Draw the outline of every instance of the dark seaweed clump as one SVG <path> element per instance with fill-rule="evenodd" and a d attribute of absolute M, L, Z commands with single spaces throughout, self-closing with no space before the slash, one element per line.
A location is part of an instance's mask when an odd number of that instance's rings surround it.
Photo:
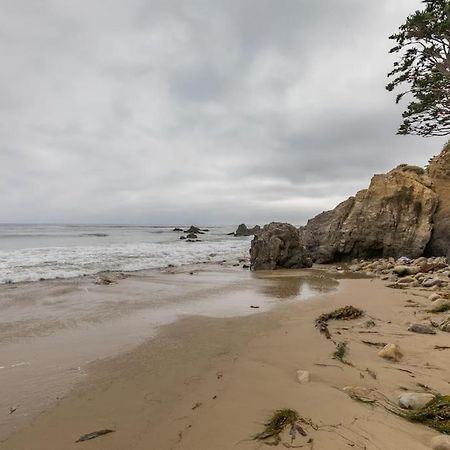
<path fill-rule="evenodd" d="M 412 422 L 418 422 L 433 428 L 442 433 L 450 434 L 450 395 L 444 396 L 439 395 L 434 399 L 429 402 L 426 406 L 418 410 L 405 413 L 402 414 L 405 418 Z"/>
<path fill-rule="evenodd" d="M 321 315 L 316 319 L 315 324 L 317 329 L 327 337 L 327 339 L 331 339 L 331 335 L 328 329 L 328 320 L 349 320 L 358 318 L 364 315 L 364 311 L 361 310 L 353 306 L 346 306 L 335 310 L 329 313 L 325 313 Z"/>

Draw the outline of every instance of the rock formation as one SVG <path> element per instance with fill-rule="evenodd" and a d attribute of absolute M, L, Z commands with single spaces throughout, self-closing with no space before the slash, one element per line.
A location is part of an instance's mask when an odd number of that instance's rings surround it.
<path fill-rule="evenodd" d="M 291 224 L 273 222 L 264 226 L 259 234 L 252 240 L 250 253 L 251 257 L 251 268 L 255 270 L 270 270 L 278 268 L 303 268 L 312 266 L 312 261 L 308 253 L 300 240 L 300 235 L 297 229 Z"/>
<path fill-rule="evenodd" d="M 440 154 L 432 159 L 427 169 L 427 173 L 432 181 L 433 187 L 439 198 L 439 204 L 433 219 L 433 233 L 427 249 L 428 254 L 436 256 L 446 256 L 450 258 L 450 145 L 448 144 Z"/>
<path fill-rule="evenodd" d="M 234 234 L 236 236 L 249 236 L 258 234 L 261 230 L 261 226 L 257 225 L 252 228 L 248 228 L 245 224 L 240 224 Z"/>
<path fill-rule="evenodd" d="M 314 261 L 321 263 L 357 258 L 374 258 L 407 256 L 413 259 L 422 255 L 426 246 L 430 239 L 432 230 L 432 219 L 438 204 L 438 197 L 432 187 L 432 183 L 428 175 L 423 169 L 413 166 L 401 165 L 386 174 L 376 175 L 372 178 L 369 188 L 358 192 L 355 197 L 351 197 L 339 205 L 334 210 L 325 212 L 308 221 L 307 225 L 300 229 L 301 238 Z"/>

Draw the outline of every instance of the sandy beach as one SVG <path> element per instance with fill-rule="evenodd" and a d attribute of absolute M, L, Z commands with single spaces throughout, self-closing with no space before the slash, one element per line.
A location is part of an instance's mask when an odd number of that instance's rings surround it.
<path fill-rule="evenodd" d="M 406 330 L 409 324 L 429 315 L 425 312 L 429 293 L 420 289 L 398 290 L 388 289 L 380 279 L 353 279 L 340 276 L 338 282 L 322 270 L 279 271 L 254 274 L 230 269 L 227 276 L 236 285 L 230 297 L 230 287 L 222 287 L 220 294 L 238 300 L 254 313 L 234 317 L 189 315 L 160 327 L 156 335 L 130 350 L 95 361 L 87 366 L 85 376 L 73 389 L 2 442 L 1 449 L 103 449 L 114 450 L 137 449 L 253 449 L 266 446 L 252 439 L 275 409 L 293 408 L 313 425 L 305 427 L 307 437 L 298 436 L 293 443 L 285 435 L 279 447 L 336 450 L 352 448 L 393 450 L 429 448 L 430 439 L 438 433 L 427 427 L 409 422 L 387 411 L 382 404 L 385 400 L 396 404 L 398 395 L 405 391 L 422 393 L 424 386 L 446 394 L 450 377 L 446 350 L 438 351 L 434 347 L 448 345 L 448 334 L 441 332 L 435 335 L 414 334 Z M 332 321 L 329 328 L 334 340 L 348 342 L 348 365 L 334 359 L 335 344 L 315 330 L 314 321 L 319 315 L 345 305 L 352 305 L 365 311 L 364 317 L 348 321 Z M 377 356 L 379 349 L 367 343 L 397 343 L 404 355 L 400 362 L 391 362 Z M 384 400 L 379 404 L 356 401 L 342 389 L 349 386 L 364 388 L 372 397 Z M 108 428 L 115 432 L 84 442 L 74 443 L 81 435 Z M 301 385 L 297 379 L 297 370 L 310 371 L 310 382 Z M 116 289 L 131 280 L 121 280 L 117 284 L 101 288 Z M 368 330 L 364 324 L 371 319 L 376 325 Z M 308 286 L 308 295 L 301 296 L 302 286 Z M 266 300 L 271 297 L 277 303 L 269 307 Z M 185 273 L 172 276 L 188 277 Z"/>

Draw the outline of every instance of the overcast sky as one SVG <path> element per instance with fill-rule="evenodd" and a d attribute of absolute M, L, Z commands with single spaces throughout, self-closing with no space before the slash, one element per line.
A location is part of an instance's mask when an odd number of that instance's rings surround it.
<path fill-rule="evenodd" d="M 395 136 L 402 110 L 384 87 L 393 58 L 387 53 L 390 43 L 387 38 L 421 2 L 417 0 L 101 0 L 0 0 L 0 222 L 124 223 L 175 224 L 261 223 L 277 220 L 301 224 L 309 217 L 331 207 L 368 185 L 370 177 L 403 162 L 422 165 L 443 146 L 444 140 Z"/>

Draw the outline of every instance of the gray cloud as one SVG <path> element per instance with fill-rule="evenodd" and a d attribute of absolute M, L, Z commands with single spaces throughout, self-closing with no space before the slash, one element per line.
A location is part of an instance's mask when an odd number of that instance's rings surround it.
<path fill-rule="evenodd" d="M 218 223 L 265 222 L 274 219 L 302 223 L 311 215 L 331 207 L 368 184 L 370 176 L 404 162 L 423 165 L 443 144 L 442 140 L 395 136 L 401 110 L 383 88 L 391 62 L 388 37 L 414 8 L 420 6 L 420 0 L 336 0 L 316 2 L 301 0 L 207 0 L 201 1 L 147 0 L 94 0 L 90 2 L 3 0 L 0 5 L 0 187 L 1 197 L 0 222 Z"/>

